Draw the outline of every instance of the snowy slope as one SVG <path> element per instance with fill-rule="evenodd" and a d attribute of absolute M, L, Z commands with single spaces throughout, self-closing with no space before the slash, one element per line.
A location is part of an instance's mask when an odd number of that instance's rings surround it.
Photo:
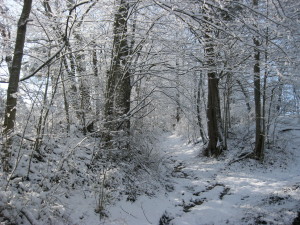
<path fill-rule="evenodd" d="M 90 139 L 80 137 L 72 139 L 67 139 L 66 143 L 54 143 L 48 147 L 55 150 L 49 153 L 49 158 L 54 161 L 34 162 L 28 180 L 21 179 L 29 159 L 25 153 L 7 191 L 5 189 L 6 181 L 2 179 L 0 197 L 0 223 L 11 224 L 5 219 L 14 216 L 16 223 L 31 224 L 45 224 L 96 225 L 100 224 L 109 225 L 132 225 L 163 224 L 184 225 L 261 224 L 290 225 L 300 210 L 300 128 L 299 121 L 283 121 L 277 126 L 276 145 L 266 151 L 265 160 L 263 164 L 252 159 L 240 157 L 252 150 L 251 139 L 244 138 L 245 134 L 241 132 L 230 140 L 228 150 L 218 159 L 202 157 L 201 152 L 202 145 L 186 144 L 186 139 L 178 135 L 169 133 L 161 135 L 157 142 L 156 148 L 159 155 L 149 157 L 147 166 L 136 164 L 129 168 L 131 179 L 135 176 L 140 176 L 131 185 L 127 186 L 121 181 L 127 173 L 121 170 L 130 166 L 133 161 L 118 167 L 113 166 L 107 171 L 105 183 L 103 176 L 104 172 L 98 168 L 91 169 L 93 152 L 97 147 Z M 104 210 L 96 210 L 101 199 Z M 159 167 L 156 172 L 150 168 L 153 163 L 153 168 Z M 141 193 L 133 193 L 141 189 Z"/>
<path fill-rule="evenodd" d="M 300 172 L 299 168 L 300 162 L 300 133 L 295 130 L 287 131 L 288 143 L 284 150 L 268 150 L 266 154 L 265 165 L 251 159 L 245 159 L 235 162 L 236 156 L 240 154 L 238 149 L 229 149 L 221 159 L 199 158 L 199 145 L 194 146 L 185 144 L 181 137 L 174 134 L 162 138 L 161 148 L 168 160 L 169 166 L 173 170 L 169 179 L 170 183 L 166 185 L 166 190 L 157 193 L 155 197 L 151 198 L 143 196 L 135 202 L 120 201 L 115 206 L 110 208 L 110 219 L 102 222 L 106 224 L 128 224 L 132 225 L 153 224 L 195 225 L 214 224 L 291 224 L 300 209 Z"/>

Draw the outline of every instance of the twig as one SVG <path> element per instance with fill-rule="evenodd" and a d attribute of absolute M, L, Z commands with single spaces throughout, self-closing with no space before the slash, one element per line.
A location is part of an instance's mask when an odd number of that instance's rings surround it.
<path fill-rule="evenodd" d="M 34 217 L 33 219 L 32 216 L 29 214 L 27 214 L 29 213 L 23 210 L 19 211 L 22 213 L 31 225 L 35 225 L 38 224 L 34 221 Z"/>
<path fill-rule="evenodd" d="M 279 131 L 280 132 L 285 132 L 295 130 L 300 130 L 300 128 L 287 128 Z"/>
<path fill-rule="evenodd" d="M 43 68 L 51 62 L 64 48 L 65 48 L 66 44 L 65 42 L 58 51 L 53 55 L 44 63 L 37 68 L 34 72 L 29 75 L 24 77 L 20 79 L 20 82 L 24 81 L 32 77 L 37 73 Z"/>
<path fill-rule="evenodd" d="M 139 219 L 137 217 L 126 211 L 122 208 L 122 206 L 119 207 L 124 211 L 124 212 L 133 217 L 136 219 Z"/>
<path fill-rule="evenodd" d="M 81 141 L 76 144 L 62 160 L 61 160 L 59 168 L 58 166 L 58 171 L 62 170 L 63 165 L 66 160 L 69 159 L 69 158 L 73 153 L 78 146 L 88 138 L 86 137 L 84 137 Z"/>
<path fill-rule="evenodd" d="M 18 137 L 25 138 L 23 139 L 33 142 L 36 141 L 29 138 L 23 136 L 19 134 L 17 134 Z"/>
<path fill-rule="evenodd" d="M 151 224 L 152 224 L 154 223 L 150 222 L 145 213 L 144 209 L 142 205 L 142 204 L 141 202 L 141 207 L 144 215 L 147 221 Z"/>
<path fill-rule="evenodd" d="M 253 157 L 253 153 L 251 152 L 249 153 L 248 153 L 241 157 L 228 163 L 228 165 L 230 165 L 236 162 L 241 161 L 248 158 L 252 158 Z"/>

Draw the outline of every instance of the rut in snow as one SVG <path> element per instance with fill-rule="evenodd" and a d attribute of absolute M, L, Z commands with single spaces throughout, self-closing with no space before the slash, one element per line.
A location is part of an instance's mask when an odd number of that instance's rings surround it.
<path fill-rule="evenodd" d="M 282 168 L 280 161 L 271 166 L 260 164 L 253 160 L 245 158 L 244 160 L 235 160 L 241 153 L 236 149 L 226 152 L 224 156 L 218 159 L 208 158 L 199 156 L 201 145 L 193 145 L 185 144 L 184 140 L 174 134 L 166 137 L 162 141 L 162 148 L 165 154 L 169 155 L 169 161 L 172 171 L 170 180 L 172 184 L 172 188 L 169 187 L 170 192 L 168 195 L 169 201 L 176 207 L 172 208 L 168 206 L 160 218 L 159 224 L 237 224 L 235 223 L 244 224 L 288 224 L 291 222 L 290 215 L 296 215 L 299 204 L 299 197 L 296 197 L 300 191 L 299 174 L 292 167 Z M 295 173 L 295 177 L 290 176 Z M 291 179 L 287 181 L 287 176 Z M 291 206 L 289 202 L 293 203 Z"/>

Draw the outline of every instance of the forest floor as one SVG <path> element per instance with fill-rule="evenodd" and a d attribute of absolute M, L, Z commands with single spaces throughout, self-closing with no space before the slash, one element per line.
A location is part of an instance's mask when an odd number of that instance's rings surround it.
<path fill-rule="evenodd" d="M 285 225 L 292 224 L 300 209 L 300 132 L 294 127 L 283 126 L 280 138 L 286 142 L 279 142 L 285 147 L 267 150 L 264 165 L 249 158 L 235 160 L 244 153 L 250 150 L 251 146 L 239 148 L 240 141 L 231 142 L 229 146 L 235 146 L 234 150 L 230 149 L 221 157 L 217 159 L 199 157 L 199 145 L 186 144 L 183 138 L 174 134 L 169 134 L 162 137 L 160 146 L 165 155 L 165 165 L 172 170 L 168 178 L 169 183 L 165 185 L 165 191 L 158 191 L 154 197 L 140 196 L 135 202 L 121 201 L 109 209 L 111 216 L 102 224 L 128 224 L 133 225 L 156 224 L 192 225 L 219 224 L 281 224 Z"/>
<path fill-rule="evenodd" d="M 159 225 L 218 225 L 229 224 L 234 225 L 263 224 L 286 225 L 299 225 L 300 202 L 300 118 L 286 118 L 277 123 L 275 139 L 271 141 L 274 144 L 266 149 L 265 159 L 262 163 L 245 156 L 252 152 L 254 140 L 252 136 L 253 129 L 246 130 L 241 126 L 234 128 L 228 144 L 228 149 L 218 159 L 201 156 L 202 143 L 194 144 L 188 144 L 186 138 L 175 133 L 161 133 L 154 142 L 147 160 L 136 162 L 139 158 L 135 155 L 134 162 L 130 161 L 111 168 L 114 177 L 106 177 L 109 185 L 102 183 L 103 177 L 97 178 L 99 172 L 89 169 L 93 150 L 97 146 L 91 141 L 81 137 L 66 139 L 66 143 L 54 143 L 48 157 L 53 161 L 33 162 L 30 172 L 30 179 L 26 180 L 22 179 L 29 157 L 25 154 L 14 176 L 11 180 L 8 190 L 0 188 L 0 224 L 12 224 L 99 225 L 146 225 L 150 224 Z M 135 182 L 124 184 L 124 178 L 128 167 L 129 182 L 132 178 Z M 4 187 L 7 182 L 0 173 L 0 187 Z M 102 207 L 97 213 L 97 206 L 102 201 Z M 294 220 L 298 215 L 298 223 Z M 135 198 L 129 197 L 130 192 Z M 109 184 L 114 180 L 114 184 Z"/>

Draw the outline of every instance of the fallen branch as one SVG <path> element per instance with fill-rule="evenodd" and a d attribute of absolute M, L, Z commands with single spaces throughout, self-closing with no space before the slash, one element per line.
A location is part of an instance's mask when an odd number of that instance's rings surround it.
<path fill-rule="evenodd" d="M 30 213 L 26 212 L 28 211 L 21 210 L 20 212 L 22 213 L 31 225 L 37 225 L 38 224 Z"/>
<path fill-rule="evenodd" d="M 230 165 L 237 162 L 241 161 L 248 158 L 253 158 L 253 153 L 251 152 L 249 153 L 243 153 L 239 158 L 228 163 L 228 165 Z"/>
<path fill-rule="evenodd" d="M 150 222 L 145 213 L 144 209 L 142 205 L 142 204 L 141 202 L 141 207 L 144 215 L 147 221 L 151 224 L 152 224 L 154 223 Z"/>
<path fill-rule="evenodd" d="M 120 206 L 120 207 L 124 212 L 133 217 L 136 219 L 139 219 L 137 217 L 126 211 Z"/>
<path fill-rule="evenodd" d="M 295 130 L 300 130 L 300 128 L 288 128 L 286 129 L 280 130 L 280 132 L 285 132 Z"/>

